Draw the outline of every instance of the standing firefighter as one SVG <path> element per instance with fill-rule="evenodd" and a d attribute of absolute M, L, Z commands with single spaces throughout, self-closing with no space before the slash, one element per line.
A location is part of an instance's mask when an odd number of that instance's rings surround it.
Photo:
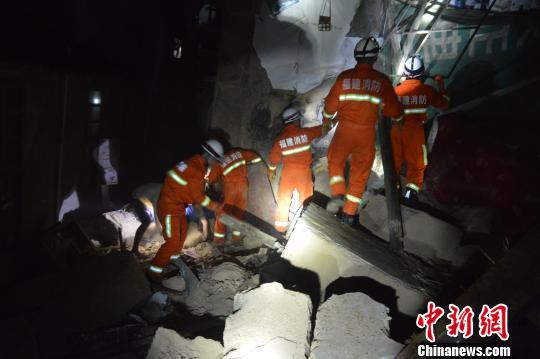
<path fill-rule="evenodd" d="M 327 156 L 328 160 L 329 180 L 332 196 L 327 209 L 335 214 L 343 206 L 343 221 L 348 224 L 352 223 L 359 206 L 362 202 L 362 198 L 371 169 L 375 154 L 376 125 L 378 121 L 380 109 L 386 117 L 397 118 L 402 116 L 402 108 L 395 93 L 390 80 L 386 75 L 373 69 L 373 65 L 377 58 L 380 48 L 376 40 L 372 37 L 360 39 L 353 52 L 358 64 L 352 69 L 346 70 L 339 75 L 325 100 L 324 122 L 327 127 L 337 115 L 339 123 L 329 148 Z M 345 162 L 351 154 L 349 181 L 347 189 L 344 174 Z"/>
<path fill-rule="evenodd" d="M 449 101 L 444 88 L 444 81 L 441 76 L 434 76 L 439 88 L 439 93 L 432 87 L 423 83 L 425 79 L 423 60 L 417 55 L 412 55 L 405 61 L 404 72 L 406 80 L 395 88 L 397 94 L 404 108 L 404 120 L 394 123 L 391 132 L 392 145 L 396 171 L 399 176 L 404 161 L 407 166 L 405 199 L 412 201 L 417 201 L 417 193 L 422 188 L 424 173 L 427 163 L 427 153 L 423 125 L 427 118 L 427 112 L 429 105 L 443 110 L 448 107 Z"/>
<path fill-rule="evenodd" d="M 162 231 L 165 242 L 160 248 L 152 262 L 148 272 L 153 282 L 160 282 L 166 287 L 166 282 L 162 282 L 164 278 L 164 269 L 171 259 L 179 259 L 187 233 L 187 220 L 185 212 L 187 204 L 198 204 L 211 210 L 220 212 L 221 204 L 213 201 L 204 193 L 205 183 L 205 175 L 212 164 L 221 161 L 223 150 L 222 144 L 215 140 L 209 140 L 202 145 L 202 154 L 197 154 L 179 163 L 168 171 L 159 197 L 157 206 L 159 220 L 162 225 Z"/>
<path fill-rule="evenodd" d="M 248 178 L 247 165 L 263 161 L 254 151 L 241 149 L 232 149 L 226 153 L 221 164 L 215 163 L 211 168 L 211 170 L 207 177 L 209 183 L 214 183 L 222 179 L 223 185 L 224 203 L 223 210 L 241 220 L 247 207 L 247 201 L 249 185 Z M 217 217 L 214 230 L 214 243 L 221 244 L 225 241 L 227 227 Z M 232 235 L 232 240 L 241 240 L 242 233 L 238 230 L 233 230 Z"/>
<path fill-rule="evenodd" d="M 318 126 L 309 128 L 301 128 L 300 121 L 302 116 L 298 110 L 290 106 L 282 113 L 282 117 L 285 127 L 275 140 L 268 159 L 268 175 L 271 182 L 275 177 L 277 165 L 281 162 L 283 163 L 277 198 L 277 208 L 275 218 L 275 227 L 278 232 L 286 232 L 289 222 L 289 208 L 292 200 L 292 196 L 295 189 L 298 191 L 300 204 L 313 195 L 313 182 L 311 168 L 312 159 L 311 146 L 311 142 L 316 138 L 320 136 L 322 132 L 322 126 Z"/>

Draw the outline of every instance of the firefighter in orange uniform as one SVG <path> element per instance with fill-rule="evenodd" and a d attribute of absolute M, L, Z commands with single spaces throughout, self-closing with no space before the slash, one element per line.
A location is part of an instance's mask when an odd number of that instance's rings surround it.
<path fill-rule="evenodd" d="M 376 125 L 379 119 L 380 109 L 385 116 L 396 119 L 402 117 L 403 111 L 389 78 L 382 73 L 373 69 L 373 64 L 376 60 L 380 48 L 375 38 L 369 37 L 361 39 L 355 47 L 354 54 L 357 61 L 355 68 L 344 71 L 339 75 L 325 100 L 324 121 L 325 127 L 332 123 L 336 115 L 339 124 L 328 150 L 328 157 L 329 180 L 332 196 L 326 209 L 333 213 L 337 213 L 342 206 L 342 220 L 348 224 L 352 224 L 357 211 L 362 202 L 362 198 L 371 169 L 375 153 Z M 347 187 L 344 175 L 344 166 L 350 154 L 351 156 L 349 182 Z"/>
<path fill-rule="evenodd" d="M 241 220 L 247 207 L 247 201 L 249 185 L 248 178 L 247 165 L 262 162 L 260 157 L 255 151 L 240 149 L 231 149 L 226 154 L 221 163 L 215 163 L 211 168 L 211 170 L 207 176 L 207 180 L 210 184 L 222 180 L 223 184 L 224 203 L 223 208 L 224 212 L 229 213 Z M 214 235 L 214 243 L 219 244 L 224 243 L 227 229 L 226 225 L 221 222 L 218 217 L 215 222 Z M 236 241 L 241 239 L 242 233 L 236 229 L 232 231 L 232 239 Z"/>
<path fill-rule="evenodd" d="M 423 61 L 419 55 L 412 55 L 405 61 L 404 72 L 406 80 L 395 88 L 397 94 L 404 108 L 404 115 L 402 120 L 393 124 L 391 134 L 393 153 L 397 174 L 400 174 L 403 162 L 405 162 L 407 167 L 406 180 L 405 199 L 414 202 L 418 200 L 417 195 L 423 184 L 424 171 L 427 165 L 427 153 L 423 125 L 427 118 L 427 112 L 429 105 L 442 110 L 449 106 L 449 100 L 444 88 L 444 81 L 441 76 L 434 76 L 439 88 L 438 92 L 431 86 L 424 84 L 425 76 L 425 69 Z"/>
<path fill-rule="evenodd" d="M 212 164 L 221 161 L 223 150 L 222 144 L 215 140 L 209 140 L 202 145 L 203 153 L 195 155 L 179 163 L 168 171 L 157 204 L 157 209 L 159 220 L 162 225 L 162 231 L 165 242 L 160 248 L 151 263 L 149 270 L 150 279 L 156 283 L 160 283 L 166 287 L 164 269 L 171 260 L 179 258 L 187 233 L 187 219 L 185 213 L 185 209 L 188 204 L 199 204 L 220 214 L 221 208 L 221 203 L 213 201 L 205 194 L 205 175 Z"/>
<path fill-rule="evenodd" d="M 271 182 L 275 177 L 277 165 L 281 162 L 283 163 L 277 198 L 277 208 L 275 218 L 275 226 L 276 230 L 282 233 L 286 231 L 289 223 L 289 208 L 292 200 L 292 196 L 295 189 L 298 191 L 300 204 L 313 195 L 313 182 L 311 168 L 312 161 L 311 142 L 322 134 L 322 126 L 317 126 L 309 128 L 301 128 L 300 121 L 302 117 L 299 111 L 292 107 L 288 107 L 282 114 L 283 121 L 286 126 L 277 137 L 274 143 L 268 158 L 268 175 Z"/>

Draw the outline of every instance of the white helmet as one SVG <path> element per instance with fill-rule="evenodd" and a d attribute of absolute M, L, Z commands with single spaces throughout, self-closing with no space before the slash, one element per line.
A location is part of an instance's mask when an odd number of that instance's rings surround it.
<path fill-rule="evenodd" d="M 422 58 L 418 55 L 412 55 L 407 58 L 404 64 L 404 68 L 403 75 L 408 78 L 417 78 L 423 75 L 425 70 L 424 64 Z"/>
<path fill-rule="evenodd" d="M 293 107 L 289 107 L 283 111 L 282 115 L 282 119 L 285 124 L 290 123 L 295 121 L 301 118 L 301 115 L 299 111 Z"/>
<path fill-rule="evenodd" d="M 370 36 L 366 38 L 362 38 L 355 47 L 354 52 L 354 56 L 356 59 L 361 58 L 369 58 L 376 57 L 380 49 L 380 47 L 376 39 Z"/>
<path fill-rule="evenodd" d="M 224 150 L 222 144 L 216 140 L 212 139 L 211 139 L 209 140 L 208 140 L 204 143 L 202 145 L 203 150 L 212 157 L 218 161 L 221 161 L 224 154 Z"/>

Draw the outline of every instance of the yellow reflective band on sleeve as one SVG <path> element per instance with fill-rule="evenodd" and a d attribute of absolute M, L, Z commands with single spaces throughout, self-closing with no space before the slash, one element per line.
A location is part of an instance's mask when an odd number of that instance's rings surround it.
<path fill-rule="evenodd" d="M 273 166 L 269 165 L 268 168 L 271 170 L 276 170 L 277 166 Z"/>
<path fill-rule="evenodd" d="M 339 96 L 339 101 L 347 101 L 366 102 L 370 102 L 374 104 L 379 104 L 381 103 L 381 99 L 377 97 L 369 95 L 351 94 L 343 94 Z"/>
<path fill-rule="evenodd" d="M 165 218 L 166 234 L 168 238 L 171 238 L 171 215 L 166 215 Z"/>
<path fill-rule="evenodd" d="M 246 164 L 245 160 L 241 160 L 229 166 L 223 173 L 224 177 L 226 175 L 235 169 L 242 165 L 244 165 Z"/>
<path fill-rule="evenodd" d="M 332 176 L 329 181 L 330 185 L 333 185 L 340 182 L 345 182 L 345 178 L 342 176 Z"/>
<path fill-rule="evenodd" d="M 448 101 L 452 100 L 451 99 L 449 96 L 445 95 L 442 96 Z"/>
<path fill-rule="evenodd" d="M 169 170 L 167 173 L 171 178 L 179 184 L 184 186 L 188 185 L 188 182 L 180 177 L 179 174 L 178 176 L 174 170 Z"/>
<path fill-rule="evenodd" d="M 275 221 L 275 226 L 281 227 L 288 226 L 288 221 Z"/>
<path fill-rule="evenodd" d="M 157 267 L 158 266 L 151 265 L 149 268 L 149 270 L 155 273 L 159 273 L 159 274 L 163 272 L 163 268 Z"/>
<path fill-rule="evenodd" d="M 333 114 L 329 114 L 325 112 L 323 112 L 323 117 L 330 119 L 333 119 L 337 114 L 337 112 Z"/>
<path fill-rule="evenodd" d="M 180 258 L 180 255 L 178 254 L 176 255 L 171 255 L 170 258 L 172 260 Z"/>
<path fill-rule="evenodd" d="M 422 145 L 423 155 L 423 161 L 425 166 L 429 165 L 428 164 L 428 159 L 427 148 L 425 144 Z"/>
<path fill-rule="evenodd" d="M 282 154 L 283 156 L 287 156 L 289 155 L 298 153 L 310 150 L 311 149 L 311 145 L 307 145 L 301 147 L 283 151 Z"/>
<path fill-rule="evenodd" d="M 355 203 L 361 203 L 362 201 L 362 199 L 358 197 L 348 194 L 347 195 L 346 193 L 345 198 L 348 200 Z"/>
<path fill-rule="evenodd" d="M 413 183 L 409 183 L 405 186 L 408 188 L 410 188 L 418 192 L 420 189 L 418 185 L 417 187 L 417 185 Z"/>
<path fill-rule="evenodd" d="M 416 108 L 412 109 L 404 109 L 404 114 L 418 114 L 427 113 L 427 108 Z"/>
<path fill-rule="evenodd" d="M 205 207 L 209 205 L 211 201 L 209 197 L 207 196 L 205 196 L 205 198 L 201 203 L 201 205 Z"/>
<path fill-rule="evenodd" d="M 216 232 L 215 231 L 214 236 L 218 238 L 222 238 L 225 237 L 225 234 L 220 233 Z"/>
<path fill-rule="evenodd" d="M 258 158 L 253 159 L 250 163 L 252 164 L 254 163 L 258 163 L 262 161 L 262 159 L 258 157 Z"/>

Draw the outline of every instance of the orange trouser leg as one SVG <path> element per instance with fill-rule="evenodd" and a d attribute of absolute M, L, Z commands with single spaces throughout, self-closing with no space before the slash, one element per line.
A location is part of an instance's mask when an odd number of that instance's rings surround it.
<path fill-rule="evenodd" d="M 343 209 L 344 214 L 355 215 L 359 206 L 362 202 L 362 198 L 371 170 L 375 154 L 375 141 L 376 131 L 373 126 L 364 126 L 356 133 L 351 134 L 355 139 L 355 144 L 352 150 L 351 164 L 348 189 L 345 198 L 345 203 Z"/>
<path fill-rule="evenodd" d="M 158 273 L 164 268 L 171 259 L 180 255 L 187 233 L 187 219 L 185 215 L 185 207 L 182 205 L 169 205 L 158 202 L 158 213 L 160 222 L 162 225 L 162 231 L 165 242 L 160 248 L 151 263 L 151 270 Z"/>
<path fill-rule="evenodd" d="M 418 190 L 422 188 L 423 184 L 424 172 L 427 165 L 427 149 L 425 143 L 424 129 L 420 126 L 411 126 L 409 127 L 405 127 L 403 132 L 404 154 L 405 160 L 407 164 L 407 172 L 406 176 L 407 186 Z"/>
<path fill-rule="evenodd" d="M 345 166 L 347 159 L 351 153 L 354 145 L 351 134 L 354 130 L 343 125 L 339 124 L 329 146 L 327 155 L 328 163 L 328 168 L 329 182 L 332 196 L 343 195 L 346 193 L 346 185 L 344 175 Z"/>
<path fill-rule="evenodd" d="M 402 133 L 404 128 L 400 125 L 394 125 L 391 129 L 391 141 L 392 145 L 393 157 L 395 168 L 397 181 L 399 185 L 399 180 L 404 158 L 403 152 Z"/>
<path fill-rule="evenodd" d="M 234 182 L 224 182 L 224 211 L 239 219 L 242 219 L 247 207 L 247 203 L 248 183 L 243 181 L 238 181 Z M 214 234 L 217 238 L 224 238 L 226 234 L 227 228 L 218 218 L 215 223 Z M 233 239 L 239 239 L 241 233 L 235 230 L 233 233 Z"/>
<path fill-rule="evenodd" d="M 282 232 L 287 229 L 289 221 L 289 211 L 293 193 L 296 188 L 299 193 L 299 199 L 301 203 L 307 198 L 311 196 L 313 192 L 313 184 L 310 167 L 306 166 L 308 168 L 294 169 L 290 169 L 284 168 L 282 172 L 277 199 L 278 203 L 275 218 L 275 229 Z"/>

